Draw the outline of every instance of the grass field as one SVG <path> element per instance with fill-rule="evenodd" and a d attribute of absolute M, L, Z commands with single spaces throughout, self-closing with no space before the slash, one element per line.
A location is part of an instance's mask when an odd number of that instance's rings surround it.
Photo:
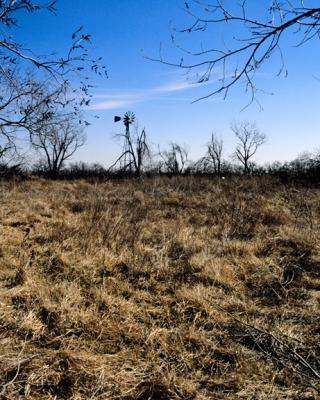
<path fill-rule="evenodd" d="M 120 400 L 214 399 L 318 399 L 320 387 L 320 190 L 286 185 L 264 178 L 235 178 L 225 179 L 181 177 L 99 183 L 36 180 L 0 183 L 1 218 L 0 230 L 0 399 L 116 399 Z"/>

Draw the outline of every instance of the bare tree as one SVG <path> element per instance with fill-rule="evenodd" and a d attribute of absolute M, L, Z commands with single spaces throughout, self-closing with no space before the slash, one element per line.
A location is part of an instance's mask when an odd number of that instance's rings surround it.
<path fill-rule="evenodd" d="M 214 173 L 219 176 L 221 175 L 222 158 L 223 148 L 223 143 L 222 139 L 217 137 L 216 133 L 212 133 L 211 138 L 207 145 L 207 158 L 210 163 L 213 167 Z"/>
<path fill-rule="evenodd" d="M 258 8 L 255 1 L 240 0 L 239 2 L 225 2 L 221 0 L 213 0 L 209 2 L 197 0 L 184 0 L 184 10 L 192 21 L 188 26 L 180 29 L 175 29 L 172 35 L 172 41 L 184 55 L 179 62 L 170 62 L 160 54 L 157 60 L 172 66 L 195 72 L 195 81 L 201 83 L 211 81 L 213 88 L 203 99 L 217 94 L 222 94 L 226 97 L 230 89 L 238 83 L 244 83 L 251 96 L 251 102 L 256 99 L 256 93 L 258 89 L 255 84 L 255 77 L 256 73 L 274 53 L 278 52 L 280 61 L 278 74 L 287 74 L 281 49 L 282 41 L 285 31 L 296 37 L 296 46 L 301 46 L 313 39 L 319 39 L 320 31 L 320 11 L 319 4 L 311 5 L 312 1 L 307 2 L 303 0 L 274 0 L 259 2 Z M 198 35 L 203 32 L 201 44 L 197 50 L 180 44 L 186 36 L 194 33 Z M 215 43 L 206 43 L 213 38 L 217 38 Z M 217 31 L 224 34 L 221 41 Z"/>
<path fill-rule="evenodd" d="M 256 153 L 259 147 L 266 142 L 266 135 L 260 132 L 257 127 L 255 123 L 243 122 L 241 123 L 233 123 L 231 128 L 238 140 L 239 141 L 236 148 L 234 155 L 237 160 L 241 163 L 244 169 L 244 174 L 250 174 L 250 160 Z"/>
<path fill-rule="evenodd" d="M 47 122 L 40 125 L 37 130 L 33 130 L 30 135 L 31 146 L 42 156 L 41 160 L 44 166 L 45 171 L 53 178 L 57 178 L 65 162 L 72 157 L 77 150 L 84 144 L 85 140 L 83 129 L 72 117 L 68 115 L 59 114 L 51 117 Z"/>
<path fill-rule="evenodd" d="M 137 177 L 141 177 L 143 170 L 147 161 L 151 156 L 150 148 L 148 143 L 147 136 L 145 128 L 140 131 L 139 126 L 137 123 L 134 126 L 133 133 L 130 129 L 126 129 L 125 133 L 116 134 L 116 138 L 123 141 L 123 150 L 120 156 L 116 161 L 109 169 L 109 171 L 113 169 L 119 163 L 121 172 L 126 173 L 133 174 Z"/>
<path fill-rule="evenodd" d="M 158 151 L 167 172 L 174 175 L 179 175 L 183 173 L 185 169 L 186 165 L 188 161 L 188 150 L 186 146 L 182 146 L 176 143 L 170 143 L 168 150 L 164 151 Z"/>
<path fill-rule="evenodd" d="M 74 113 L 78 113 L 83 105 L 88 105 L 90 101 L 90 83 L 88 72 L 96 73 L 101 75 L 105 70 L 105 66 L 100 64 L 101 59 L 95 60 L 89 56 L 89 46 L 92 42 L 89 34 L 83 33 L 82 27 L 78 29 L 72 34 L 69 49 L 65 55 L 52 55 L 52 48 L 49 55 L 39 55 L 31 48 L 18 42 L 15 38 L 14 28 L 19 24 L 19 19 L 28 14 L 41 12 L 46 11 L 53 14 L 57 13 L 54 1 L 50 2 L 27 0 L 2 0 L 0 4 L 0 25 L 1 29 L 0 48 L 0 138 L 2 146 L 15 144 L 17 130 L 29 130 L 33 128 L 35 121 L 35 113 L 39 119 L 38 106 L 45 104 L 52 107 L 70 105 L 71 96 L 67 99 L 65 104 L 61 104 L 61 95 L 58 100 L 56 94 L 62 91 L 72 93 L 72 105 Z M 42 96 L 45 87 L 46 96 Z"/>

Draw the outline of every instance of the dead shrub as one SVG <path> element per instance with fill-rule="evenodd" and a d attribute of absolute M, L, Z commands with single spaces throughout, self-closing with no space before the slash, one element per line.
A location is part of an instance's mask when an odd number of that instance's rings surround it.
<path fill-rule="evenodd" d="M 224 193 L 219 197 L 218 201 L 214 202 L 210 206 L 210 214 L 208 214 L 208 222 L 210 221 L 215 226 L 218 238 L 224 238 L 230 240 L 238 239 L 241 240 L 251 240 L 255 234 L 256 228 L 260 222 L 261 210 L 261 200 L 255 195 L 249 192 L 241 192 L 235 188 L 235 190 Z"/>

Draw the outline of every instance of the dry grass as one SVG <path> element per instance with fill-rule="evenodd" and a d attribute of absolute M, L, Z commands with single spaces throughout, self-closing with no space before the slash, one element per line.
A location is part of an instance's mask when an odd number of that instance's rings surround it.
<path fill-rule="evenodd" d="M 1 184 L 0 266 L 0 399 L 106 399 L 139 400 L 196 399 L 316 399 L 319 392 L 320 318 L 319 311 L 320 289 L 320 190 L 281 186 L 267 179 L 253 180 L 236 179 L 225 181 L 189 178 L 157 178 L 141 182 L 130 181 L 101 183 L 33 181 Z"/>

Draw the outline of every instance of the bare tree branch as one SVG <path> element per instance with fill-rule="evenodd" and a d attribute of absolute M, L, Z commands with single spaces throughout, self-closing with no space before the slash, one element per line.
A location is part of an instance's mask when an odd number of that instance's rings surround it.
<path fill-rule="evenodd" d="M 196 101 L 220 94 L 226 97 L 230 89 L 237 84 L 243 83 L 246 90 L 250 95 L 250 103 L 257 100 L 256 95 L 258 89 L 255 83 L 256 73 L 274 53 L 278 52 L 280 60 L 279 74 L 283 73 L 287 75 L 281 48 L 283 33 L 289 32 L 298 38 L 296 46 L 301 46 L 309 41 L 320 37 L 320 7 L 307 7 L 303 1 L 285 0 L 281 2 L 274 0 L 263 6 L 265 11 L 264 15 L 259 11 L 254 2 L 243 1 L 226 7 L 222 0 L 215 0 L 210 4 L 196 0 L 189 0 L 184 2 L 184 11 L 194 21 L 188 26 L 181 29 L 175 29 L 172 35 L 172 40 L 175 46 L 186 55 L 186 59 L 182 58 L 179 62 L 167 60 L 160 52 L 159 57 L 147 58 L 167 65 L 181 68 L 193 73 L 197 71 L 197 77 L 193 80 L 198 83 L 211 81 L 213 89 L 209 93 Z M 209 45 L 196 50 L 180 45 L 180 38 L 198 32 L 203 32 L 203 38 L 207 40 L 216 37 L 217 28 L 225 34 L 223 44 Z M 236 36 L 232 33 L 236 31 Z"/>

